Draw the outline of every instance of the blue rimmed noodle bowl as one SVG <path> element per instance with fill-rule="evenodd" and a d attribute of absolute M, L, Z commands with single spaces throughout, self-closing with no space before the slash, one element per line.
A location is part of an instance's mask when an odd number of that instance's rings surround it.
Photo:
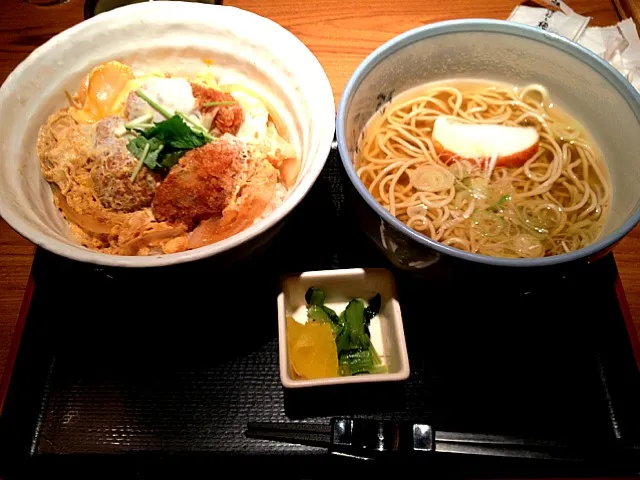
<path fill-rule="evenodd" d="M 396 266 L 410 270 L 422 270 L 445 259 L 504 267 L 537 267 L 564 264 L 598 258 L 608 251 L 640 221 L 640 95 L 620 73 L 593 53 L 566 39 L 539 29 L 504 21 L 477 19 L 466 19 L 432 24 L 406 32 L 384 44 L 367 57 L 350 78 L 340 102 L 337 121 L 337 135 L 339 151 L 356 199 L 354 203 L 362 228 Z M 492 80 L 516 85 L 541 84 L 564 109 L 585 126 L 601 150 L 610 172 L 613 196 L 612 204 L 603 230 L 595 242 L 581 249 L 559 255 L 535 258 L 502 258 L 468 252 L 435 241 L 407 226 L 376 201 L 358 177 L 354 162 L 359 139 L 367 122 L 383 103 L 399 93 L 425 83 L 456 78 L 467 79 Z"/>

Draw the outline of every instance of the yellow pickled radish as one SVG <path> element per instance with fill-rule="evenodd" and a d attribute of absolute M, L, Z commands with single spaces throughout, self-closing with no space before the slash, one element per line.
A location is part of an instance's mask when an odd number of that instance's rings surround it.
<path fill-rule="evenodd" d="M 338 361 L 337 350 L 330 325 L 315 322 L 299 323 L 289 316 L 287 322 L 287 343 L 289 354 L 289 361 L 294 374 L 305 379 L 314 379 L 338 376 Z"/>
<path fill-rule="evenodd" d="M 304 329 L 304 325 L 298 322 L 291 316 L 287 316 L 286 321 L 287 343 L 287 352 L 292 352 L 294 343 L 295 341 L 300 335 Z M 289 354 L 289 361 L 290 373 L 293 378 L 301 378 L 299 373 L 294 370 L 293 364 L 291 360 L 291 355 Z"/>
<path fill-rule="evenodd" d="M 287 345 L 288 351 L 291 351 L 296 340 L 304 330 L 304 324 L 298 322 L 291 316 L 287 316 L 286 326 L 287 336 Z"/>

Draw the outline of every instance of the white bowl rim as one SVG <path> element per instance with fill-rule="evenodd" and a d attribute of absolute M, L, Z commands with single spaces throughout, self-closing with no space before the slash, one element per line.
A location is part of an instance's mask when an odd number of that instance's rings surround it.
<path fill-rule="evenodd" d="M 393 272 L 387 268 L 375 267 L 355 267 L 342 269 L 322 270 L 313 270 L 284 274 L 280 279 L 277 299 L 279 359 L 280 380 L 284 388 L 293 389 L 342 385 L 365 384 L 384 382 L 401 382 L 408 379 L 411 373 L 410 361 L 408 353 L 400 303 L 397 292 L 395 278 Z M 285 282 L 304 277 L 306 281 L 311 278 L 316 279 L 347 278 L 353 275 L 360 275 L 370 273 L 377 273 L 387 277 L 393 296 L 388 300 L 393 303 L 397 314 L 393 319 L 395 328 L 401 367 L 396 373 L 377 373 L 343 377 L 339 376 L 314 379 L 295 379 L 290 375 L 288 359 L 286 298 L 284 288 Z"/>
<path fill-rule="evenodd" d="M 474 32 L 490 32 L 523 37 L 554 47 L 576 58 L 589 66 L 607 80 L 623 96 L 640 123 L 640 94 L 615 68 L 591 51 L 559 35 L 535 27 L 502 20 L 484 19 L 461 19 L 438 22 L 410 30 L 393 38 L 379 47 L 362 62 L 351 76 L 341 97 L 338 109 L 336 134 L 341 160 L 351 182 L 358 193 L 379 217 L 401 233 L 421 245 L 431 248 L 437 252 L 468 261 L 496 266 L 519 267 L 536 267 L 554 265 L 577 260 L 594 255 L 611 247 L 631 231 L 640 221 L 640 201 L 638 201 L 632 214 L 622 225 L 610 234 L 583 248 L 569 253 L 539 258 L 523 259 L 502 258 L 468 252 L 435 241 L 412 229 L 399 220 L 377 202 L 358 177 L 348 152 L 345 140 L 345 127 L 346 113 L 353 95 L 363 80 L 377 64 L 393 54 L 411 44 L 425 39 L 453 33 Z"/>
<path fill-rule="evenodd" d="M 165 10 L 168 19 L 172 11 L 188 12 L 196 18 L 206 18 L 214 8 L 224 11 L 233 11 L 235 15 L 259 21 L 267 28 L 288 38 L 290 43 L 307 52 L 306 64 L 315 70 L 318 83 L 324 87 L 316 91 L 316 95 L 324 98 L 322 105 L 326 104 L 326 110 L 314 113 L 314 118 L 321 118 L 319 131 L 321 132 L 318 144 L 316 156 L 322 159 L 313 162 L 310 169 L 280 206 L 265 218 L 239 233 L 219 242 L 199 248 L 178 253 L 148 256 L 127 256 L 113 255 L 89 250 L 79 244 L 72 246 L 41 233 L 30 227 L 13 208 L 0 197 L 0 215 L 16 232 L 37 245 L 60 256 L 86 263 L 105 266 L 141 268 L 165 266 L 189 262 L 209 257 L 232 249 L 262 234 L 282 221 L 300 202 L 312 187 L 323 168 L 330 151 L 335 132 L 335 102 L 331 85 L 325 71 L 315 56 L 302 41 L 275 21 L 246 10 L 230 6 L 205 4 L 186 2 L 146 2 L 120 7 L 85 20 L 59 33 L 37 48 L 11 72 L 0 88 L 0 104 L 11 91 L 24 71 L 62 42 L 71 41 L 76 34 L 84 30 L 108 24 L 115 19 L 134 15 L 153 10 Z"/>

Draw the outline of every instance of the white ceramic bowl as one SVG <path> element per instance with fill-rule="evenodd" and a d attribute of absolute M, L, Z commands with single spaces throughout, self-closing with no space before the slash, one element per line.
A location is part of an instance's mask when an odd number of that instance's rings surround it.
<path fill-rule="evenodd" d="M 296 388 L 348 384 L 399 381 L 405 380 L 411 375 L 400 307 L 397 297 L 394 279 L 390 271 L 383 269 L 367 269 L 355 268 L 318 271 L 313 271 L 289 275 L 283 278 L 278 299 L 279 353 L 280 377 L 284 388 Z M 305 323 L 307 319 L 307 307 L 304 294 L 311 287 L 323 288 L 326 295 L 326 304 L 338 312 L 342 311 L 352 298 L 370 298 L 378 292 L 381 296 L 381 308 L 379 314 L 372 319 L 370 327 L 371 341 L 388 371 L 384 373 L 305 380 L 293 378 L 290 373 L 288 359 L 286 318 L 290 315 L 298 322 Z"/>
<path fill-rule="evenodd" d="M 37 49 L 10 75 L 0 90 L 0 118 L 5 119 L 0 134 L 0 214 L 17 232 L 38 245 L 57 254 L 80 261 L 104 265 L 131 267 L 148 267 L 180 263 L 213 256 L 260 237 L 282 220 L 306 195 L 324 166 L 335 130 L 335 108 L 331 86 L 323 69 L 313 54 L 292 34 L 271 20 L 237 8 L 182 2 L 149 2 L 120 8 L 97 16 L 59 34 Z M 287 123 L 302 160 L 302 169 L 294 189 L 280 207 L 263 220 L 232 237 L 209 246 L 175 254 L 141 257 L 108 255 L 92 251 L 78 244 L 69 231 L 66 222 L 54 206 L 49 186 L 42 176 L 35 148 L 38 129 L 55 110 L 66 105 L 64 90 L 76 91 L 81 79 L 92 67 L 109 60 L 119 60 L 139 68 L 155 66 L 174 74 L 191 72 L 203 66 L 202 59 L 212 59 L 217 66 L 228 67 L 256 82 Z"/>

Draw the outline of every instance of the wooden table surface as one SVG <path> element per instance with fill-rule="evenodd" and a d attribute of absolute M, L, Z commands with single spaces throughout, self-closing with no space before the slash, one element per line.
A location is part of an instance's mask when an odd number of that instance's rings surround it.
<path fill-rule="evenodd" d="M 488 2 L 473 0 L 312 0 L 226 0 L 225 4 L 244 8 L 275 20 L 300 38 L 314 53 L 327 71 L 337 102 L 350 75 L 365 56 L 381 44 L 405 30 L 436 21 L 468 17 L 479 17 L 505 19 L 519 2 L 515 0 L 495 0 Z M 0 83 L 34 49 L 59 32 L 83 20 L 83 0 L 71 0 L 66 4 L 48 7 L 40 7 L 28 4 L 25 0 L 1 0 L 0 5 Z M 35 249 L 33 245 L 22 238 L 0 219 L 0 378 L 4 368 L 26 286 Z M 636 328 L 640 331 L 640 228 L 636 229 L 615 248 L 615 256 Z M 570 6 L 578 13 L 593 17 L 591 25 L 610 25 L 620 20 L 614 2 L 627 6 L 626 11 L 631 13 L 634 0 L 569 0 Z"/>

